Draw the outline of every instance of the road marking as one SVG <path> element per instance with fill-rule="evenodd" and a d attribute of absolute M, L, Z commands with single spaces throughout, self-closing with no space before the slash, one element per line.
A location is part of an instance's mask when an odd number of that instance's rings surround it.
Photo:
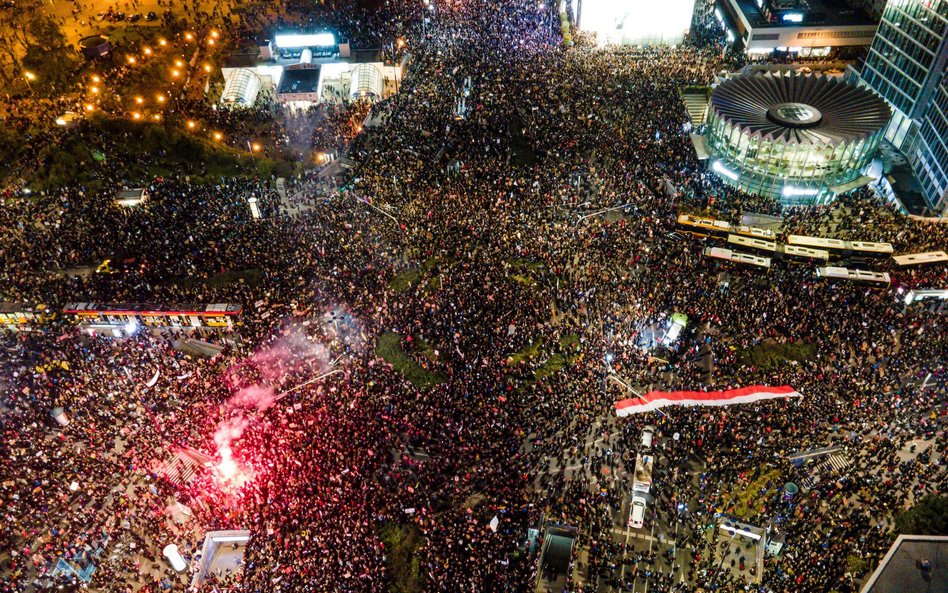
<path fill-rule="evenodd" d="M 624 529 L 616 527 L 611 531 L 615 534 L 624 535 L 628 538 L 633 538 L 647 541 L 651 542 L 653 541 L 657 541 L 659 540 L 651 535 L 641 534 L 629 529 Z"/>

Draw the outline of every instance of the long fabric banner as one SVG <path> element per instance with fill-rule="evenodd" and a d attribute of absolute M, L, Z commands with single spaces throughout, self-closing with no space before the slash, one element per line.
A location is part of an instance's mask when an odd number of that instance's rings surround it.
<path fill-rule="evenodd" d="M 770 399 L 794 397 L 800 397 L 801 394 L 788 385 L 773 387 L 756 385 L 741 388 L 721 391 L 698 392 L 692 391 L 679 391 L 673 392 L 651 391 L 642 396 L 623 400 L 616 404 L 616 415 L 621 417 L 655 410 L 662 407 L 671 405 L 694 406 L 721 406 L 759 401 Z"/>

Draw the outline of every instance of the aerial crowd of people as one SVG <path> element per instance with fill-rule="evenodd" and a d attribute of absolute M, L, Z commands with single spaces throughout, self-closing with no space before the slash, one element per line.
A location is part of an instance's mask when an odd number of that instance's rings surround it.
<path fill-rule="evenodd" d="M 362 132 L 331 108 L 311 137 L 322 145 L 345 148 L 357 167 L 351 179 L 329 190 L 314 171 L 286 182 L 308 209 L 290 216 L 273 179 L 231 178 L 200 185 L 179 174 L 149 181 L 147 202 L 131 210 L 114 205 L 112 192 L 71 185 L 28 196 L 7 194 L 0 215 L 0 300 L 61 310 L 65 303 L 238 303 L 244 307 L 233 329 L 162 330 L 145 327 L 122 339 L 81 331 L 67 315 L 0 336 L 0 593 L 19 593 L 51 587 L 121 592 L 176 590 L 273 592 L 380 591 L 395 581 L 423 591 L 521 591 L 558 578 L 564 591 L 747 591 L 852 592 L 893 542 L 893 517 L 923 496 L 948 490 L 943 454 L 948 330 L 943 311 L 903 301 L 905 290 L 947 287 L 945 265 L 904 271 L 881 259 L 867 264 L 893 275 L 888 289 L 817 280 L 811 263 L 776 262 L 767 273 L 714 263 L 700 255 L 709 241 L 678 232 L 679 212 L 703 213 L 735 223 L 745 211 L 780 216 L 780 239 L 792 233 L 892 243 L 899 254 L 946 248 L 948 225 L 910 219 L 865 188 L 823 206 L 790 208 L 726 187 L 696 159 L 680 91 L 736 66 L 717 47 L 599 48 L 583 40 L 564 48 L 553 6 L 532 1 L 441 3 L 424 24 L 424 4 L 388 5 L 387 20 L 399 19 L 411 56 L 400 92 L 375 108 L 388 114 L 382 128 Z M 617 419 L 613 407 L 631 389 L 709 391 L 752 385 L 792 385 L 802 397 L 721 408 L 674 408 Z M 656 465 L 646 525 L 663 545 L 628 537 L 627 514 L 639 434 L 654 425 Z M 250 530 L 239 572 L 211 571 L 192 586 L 206 531 Z M 757 561 L 751 546 L 710 525 L 722 517 L 773 529 L 786 541 L 781 552 Z M 546 525 L 576 528 L 567 574 L 544 574 L 536 558 Z M 677 313 L 689 319 L 678 350 L 643 350 L 640 337 Z M 201 468 L 185 480 L 167 471 L 184 450 L 236 461 L 236 469 Z M 795 467 L 791 455 L 828 446 L 846 455 L 846 471 Z M 178 575 L 161 555 L 166 544 L 177 543 L 191 569 Z M 782 349 L 806 354 L 760 365 L 747 353 Z M 128 185 L 119 160 L 103 170 L 102 188 Z M 187 347 L 195 337 L 220 347 L 213 358 Z M 114 274 L 94 271 L 103 259 L 131 262 Z M 354 7 L 345 17 L 355 31 L 365 26 Z M 252 218 L 247 199 L 258 198 L 263 219 Z M 786 482 L 806 483 L 794 497 L 784 496 Z M 247 31 L 237 26 L 222 37 L 240 39 Z M 63 427 L 51 416 L 56 408 L 69 420 Z"/>

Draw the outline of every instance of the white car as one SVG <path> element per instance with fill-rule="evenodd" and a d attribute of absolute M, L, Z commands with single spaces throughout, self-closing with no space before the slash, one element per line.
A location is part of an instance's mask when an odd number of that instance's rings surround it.
<path fill-rule="evenodd" d="M 636 529 L 643 528 L 646 505 L 646 500 L 644 497 L 635 495 L 632 499 L 629 523 L 629 527 Z"/>

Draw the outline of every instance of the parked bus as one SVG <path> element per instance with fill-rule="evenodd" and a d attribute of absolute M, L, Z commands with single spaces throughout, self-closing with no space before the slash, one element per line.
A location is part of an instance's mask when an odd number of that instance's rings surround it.
<path fill-rule="evenodd" d="M 709 248 L 703 249 L 703 254 L 707 257 L 714 259 L 722 260 L 763 269 L 768 269 L 772 266 L 770 258 L 732 251 L 730 249 L 718 248 Z"/>
<path fill-rule="evenodd" d="M 723 238 L 730 233 L 732 225 L 727 222 L 709 218 L 701 218 L 685 214 L 681 214 L 677 219 L 678 225 L 691 234 L 704 237 L 709 236 Z"/>
<path fill-rule="evenodd" d="M 732 231 L 736 234 L 769 241 L 776 241 L 776 233 L 772 230 L 746 225 L 739 225 Z"/>
<path fill-rule="evenodd" d="M 817 261 L 824 262 L 828 261 L 830 254 L 827 250 L 791 245 L 786 245 L 782 244 L 778 246 L 777 254 L 781 256 L 789 259 L 805 261 Z"/>
<path fill-rule="evenodd" d="M 849 243 L 843 240 L 826 238 L 795 235 L 789 235 L 787 242 L 790 245 L 820 249 L 830 251 L 849 251 Z"/>
<path fill-rule="evenodd" d="M 841 255 L 851 255 L 859 257 L 890 257 L 893 252 L 893 246 L 889 243 L 880 242 L 848 241 L 837 239 L 796 235 L 790 235 L 787 241 L 789 245 L 826 250 Z"/>
<path fill-rule="evenodd" d="M 864 257 L 890 257 L 894 251 L 893 247 L 890 243 L 876 242 L 853 241 L 849 243 L 849 250 L 854 255 Z"/>
<path fill-rule="evenodd" d="M 858 283 L 879 286 L 888 286 L 891 281 L 889 274 L 881 272 L 851 269 L 840 267 L 821 267 L 816 269 L 816 275 L 818 278 L 831 280 L 846 280 Z"/>
<path fill-rule="evenodd" d="M 893 256 L 893 260 L 898 266 L 902 267 L 930 265 L 948 262 L 948 254 L 944 251 L 933 251 L 913 254 L 908 254 Z"/>
<path fill-rule="evenodd" d="M 730 234 L 727 238 L 727 243 L 734 248 L 741 248 L 748 249 L 766 254 L 771 256 L 775 254 L 776 250 L 776 243 L 761 239 Z"/>

